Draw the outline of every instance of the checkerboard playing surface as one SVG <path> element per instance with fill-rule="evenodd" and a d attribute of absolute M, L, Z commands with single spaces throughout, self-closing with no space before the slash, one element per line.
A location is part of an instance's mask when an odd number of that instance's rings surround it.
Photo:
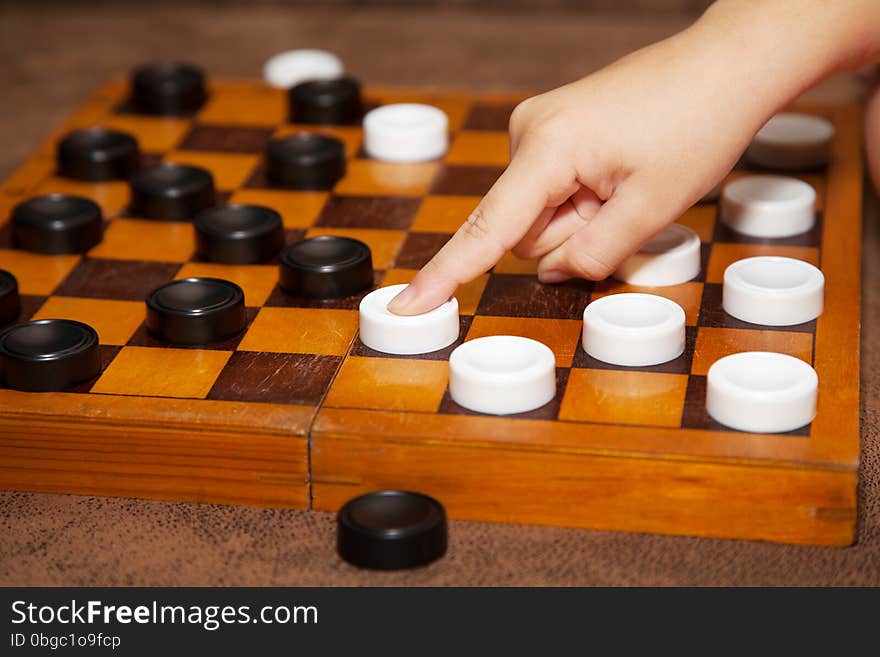
<path fill-rule="evenodd" d="M 853 540 L 858 449 L 858 400 L 861 184 L 857 107 L 807 108 L 830 118 L 838 129 L 830 168 L 801 176 L 817 189 L 817 228 L 793 239 L 760 240 L 735 234 L 719 224 L 716 204 L 697 205 L 679 219 L 702 237 L 704 267 L 699 279 L 669 288 L 639 288 L 611 281 L 540 285 L 532 263 L 505 256 L 494 269 L 459 289 L 461 341 L 440 352 L 407 358 L 373 352 L 357 340 L 359 296 L 330 302 L 296 298 L 278 288 L 278 262 L 234 267 L 198 261 L 194 254 L 194 233 L 190 223 L 146 220 L 130 213 L 127 183 L 78 183 L 55 175 L 54 149 L 58 138 L 73 128 L 101 125 L 136 135 L 146 160 L 200 165 L 214 173 L 220 202 L 265 204 L 282 214 L 288 242 L 317 235 L 345 235 L 365 241 L 372 250 L 377 286 L 409 281 L 459 226 L 507 164 L 507 117 L 521 95 L 369 90 L 367 105 L 414 101 L 438 106 L 450 116 L 451 146 L 443 161 L 403 165 L 374 161 L 364 155 L 358 126 L 315 127 L 285 124 L 285 94 L 256 82 L 212 80 L 206 105 L 190 118 L 162 118 L 132 114 L 124 81 L 103 87 L 0 188 L 0 266 L 17 276 L 23 301 L 22 319 L 58 317 L 85 321 L 99 332 L 104 368 L 100 376 L 70 392 L 33 394 L 0 389 L 0 484 L 7 488 L 294 506 L 333 510 L 360 492 L 388 488 L 417 489 L 442 501 L 452 517 L 844 545 Z M 809 361 L 820 375 L 819 412 L 812 425 L 790 434 L 747 434 L 727 429 L 706 417 L 704 399 L 707 367 L 724 355 L 747 350 L 779 351 Z M 529 413 L 505 417 L 482 416 L 457 406 L 448 395 L 448 354 L 463 340 L 500 333 L 541 340 L 556 354 L 558 391 L 554 402 Z M 580 348 L 582 310 L 593 298 L 622 291 L 648 291 L 671 298 L 686 310 L 688 347 L 680 359 L 654 367 L 626 368 L 595 361 Z M 760 254 L 786 255 L 820 265 L 826 277 L 826 311 L 818 320 L 800 326 L 773 328 L 740 323 L 721 310 L 721 274 L 734 260 Z M 212 276 L 235 281 L 244 290 L 249 322 L 244 334 L 203 348 L 172 346 L 151 336 L 144 327 L 144 297 L 162 282 L 190 276 Z M 13 249 L 7 218 L 16 202 L 50 191 L 89 196 L 103 207 L 107 223 L 103 241 L 84 255 L 44 256 Z M 329 193 L 273 189 L 266 178 L 261 154 L 268 139 L 304 129 L 332 135 L 345 142 L 348 172 Z"/>

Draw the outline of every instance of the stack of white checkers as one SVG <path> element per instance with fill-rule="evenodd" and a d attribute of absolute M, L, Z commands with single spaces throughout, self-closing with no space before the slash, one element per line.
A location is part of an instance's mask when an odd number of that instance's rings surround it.
<path fill-rule="evenodd" d="M 271 57 L 264 65 L 263 74 L 264 80 L 270 85 L 277 88 L 287 89 L 306 81 L 335 79 L 341 77 L 344 72 L 344 67 L 340 58 L 334 54 L 323 50 L 313 49 L 298 49 L 283 52 Z"/>
<path fill-rule="evenodd" d="M 448 148 L 448 117 L 442 110 L 429 105 L 413 103 L 399 103 L 379 107 L 370 111 L 365 115 L 363 123 L 364 133 L 364 149 L 369 156 L 375 159 L 392 162 L 409 163 L 433 160 L 442 157 Z"/>

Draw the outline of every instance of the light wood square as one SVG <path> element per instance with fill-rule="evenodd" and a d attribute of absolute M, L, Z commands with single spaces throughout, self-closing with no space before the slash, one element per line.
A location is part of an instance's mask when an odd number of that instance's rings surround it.
<path fill-rule="evenodd" d="M 229 265 L 213 263 L 189 262 L 180 269 L 175 278 L 179 279 L 190 277 L 210 277 L 228 280 L 240 286 L 244 293 L 246 306 L 261 306 L 269 296 L 278 280 L 278 267 L 274 265 Z"/>
<path fill-rule="evenodd" d="M 432 412 L 438 409 L 448 381 L 448 363 L 444 361 L 427 361 L 408 359 L 348 357 L 344 362 L 333 383 L 325 402 L 326 406 Z"/>
<path fill-rule="evenodd" d="M 239 345 L 239 350 L 340 356 L 345 354 L 358 328 L 358 312 L 353 310 L 263 307 L 259 312 Z"/>
<path fill-rule="evenodd" d="M 188 398 L 205 398 L 231 355 L 231 351 L 139 347 L 127 346 L 119 352 L 92 388 L 92 392 L 112 394 Z"/>
<path fill-rule="evenodd" d="M 705 375 L 713 363 L 722 357 L 736 353 L 752 351 L 768 351 L 792 355 L 812 365 L 813 336 L 809 333 L 772 330 L 760 330 L 711 327 L 699 327 L 691 369 L 693 374 Z"/>
<path fill-rule="evenodd" d="M 32 295 L 49 295 L 80 261 L 80 256 L 76 254 L 66 255 L 45 255 L 10 249 L 0 249 L 0 267 L 12 273 L 18 281 L 20 293 Z"/>
<path fill-rule="evenodd" d="M 613 424 L 676 427 L 680 425 L 687 388 L 688 375 L 632 371 L 583 369 L 575 368 L 571 370 L 559 413 L 560 420 Z"/>
<path fill-rule="evenodd" d="M 132 336 L 145 318 L 145 304 L 140 302 L 72 297 L 51 296 L 33 317 L 33 319 L 69 319 L 86 323 L 96 330 L 101 344 L 114 345 L 124 345 Z"/>
<path fill-rule="evenodd" d="M 229 200 L 229 204 L 246 204 L 267 206 L 281 214 L 283 223 L 285 228 L 307 228 L 314 223 L 327 200 L 328 196 L 326 192 L 268 190 L 260 189 L 241 189 L 234 192 Z"/>
<path fill-rule="evenodd" d="M 576 320 L 485 316 L 479 315 L 474 318 L 467 335 L 467 340 L 494 335 L 509 335 L 526 337 L 539 341 L 551 349 L 556 354 L 556 367 L 569 367 L 579 346 L 582 321 Z"/>
<path fill-rule="evenodd" d="M 424 199 L 412 224 L 410 230 L 414 232 L 445 233 L 455 233 L 466 220 L 482 198 L 478 196 L 429 196 Z"/>
<path fill-rule="evenodd" d="M 112 222 L 104 233 L 103 241 L 89 251 L 89 257 L 98 258 L 174 262 L 186 261 L 191 257 L 195 246 L 194 229 L 190 222 L 173 222 L 131 219 L 117 219 Z"/>

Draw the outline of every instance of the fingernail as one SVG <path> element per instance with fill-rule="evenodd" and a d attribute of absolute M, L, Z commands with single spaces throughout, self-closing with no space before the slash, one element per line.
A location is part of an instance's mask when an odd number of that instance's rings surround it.
<path fill-rule="evenodd" d="M 416 290 L 414 286 L 409 285 L 390 301 L 387 307 L 390 312 L 396 314 L 404 314 L 407 308 L 416 297 Z"/>
<path fill-rule="evenodd" d="M 550 284 L 558 283 L 568 279 L 569 275 L 560 270 L 551 270 L 538 273 L 538 278 L 540 282 Z"/>

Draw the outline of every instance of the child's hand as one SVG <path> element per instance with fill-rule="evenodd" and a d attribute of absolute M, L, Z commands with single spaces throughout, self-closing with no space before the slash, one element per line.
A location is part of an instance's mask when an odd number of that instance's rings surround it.
<path fill-rule="evenodd" d="M 814 1 L 771 3 L 736 0 L 717 3 L 702 20 L 681 34 L 630 55 L 594 75 L 526 101 L 517 107 L 510 121 L 511 163 L 460 229 L 389 306 L 390 311 L 406 315 L 423 313 L 445 302 L 460 285 L 487 271 L 509 250 L 523 258 L 539 258 L 538 275 L 542 282 L 555 283 L 573 277 L 600 279 L 610 275 L 622 261 L 711 189 L 730 169 L 758 129 L 779 108 L 838 65 L 845 55 L 838 55 Z M 794 31 L 773 29 L 788 20 L 799 26 Z M 808 21 L 801 13 L 807 9 L 816 10 Z M 812 55 L 804 62 L 804 52 L 809 48 Z M 864 5 L 866 0 L 851 0 L 854 5 Z"/>

